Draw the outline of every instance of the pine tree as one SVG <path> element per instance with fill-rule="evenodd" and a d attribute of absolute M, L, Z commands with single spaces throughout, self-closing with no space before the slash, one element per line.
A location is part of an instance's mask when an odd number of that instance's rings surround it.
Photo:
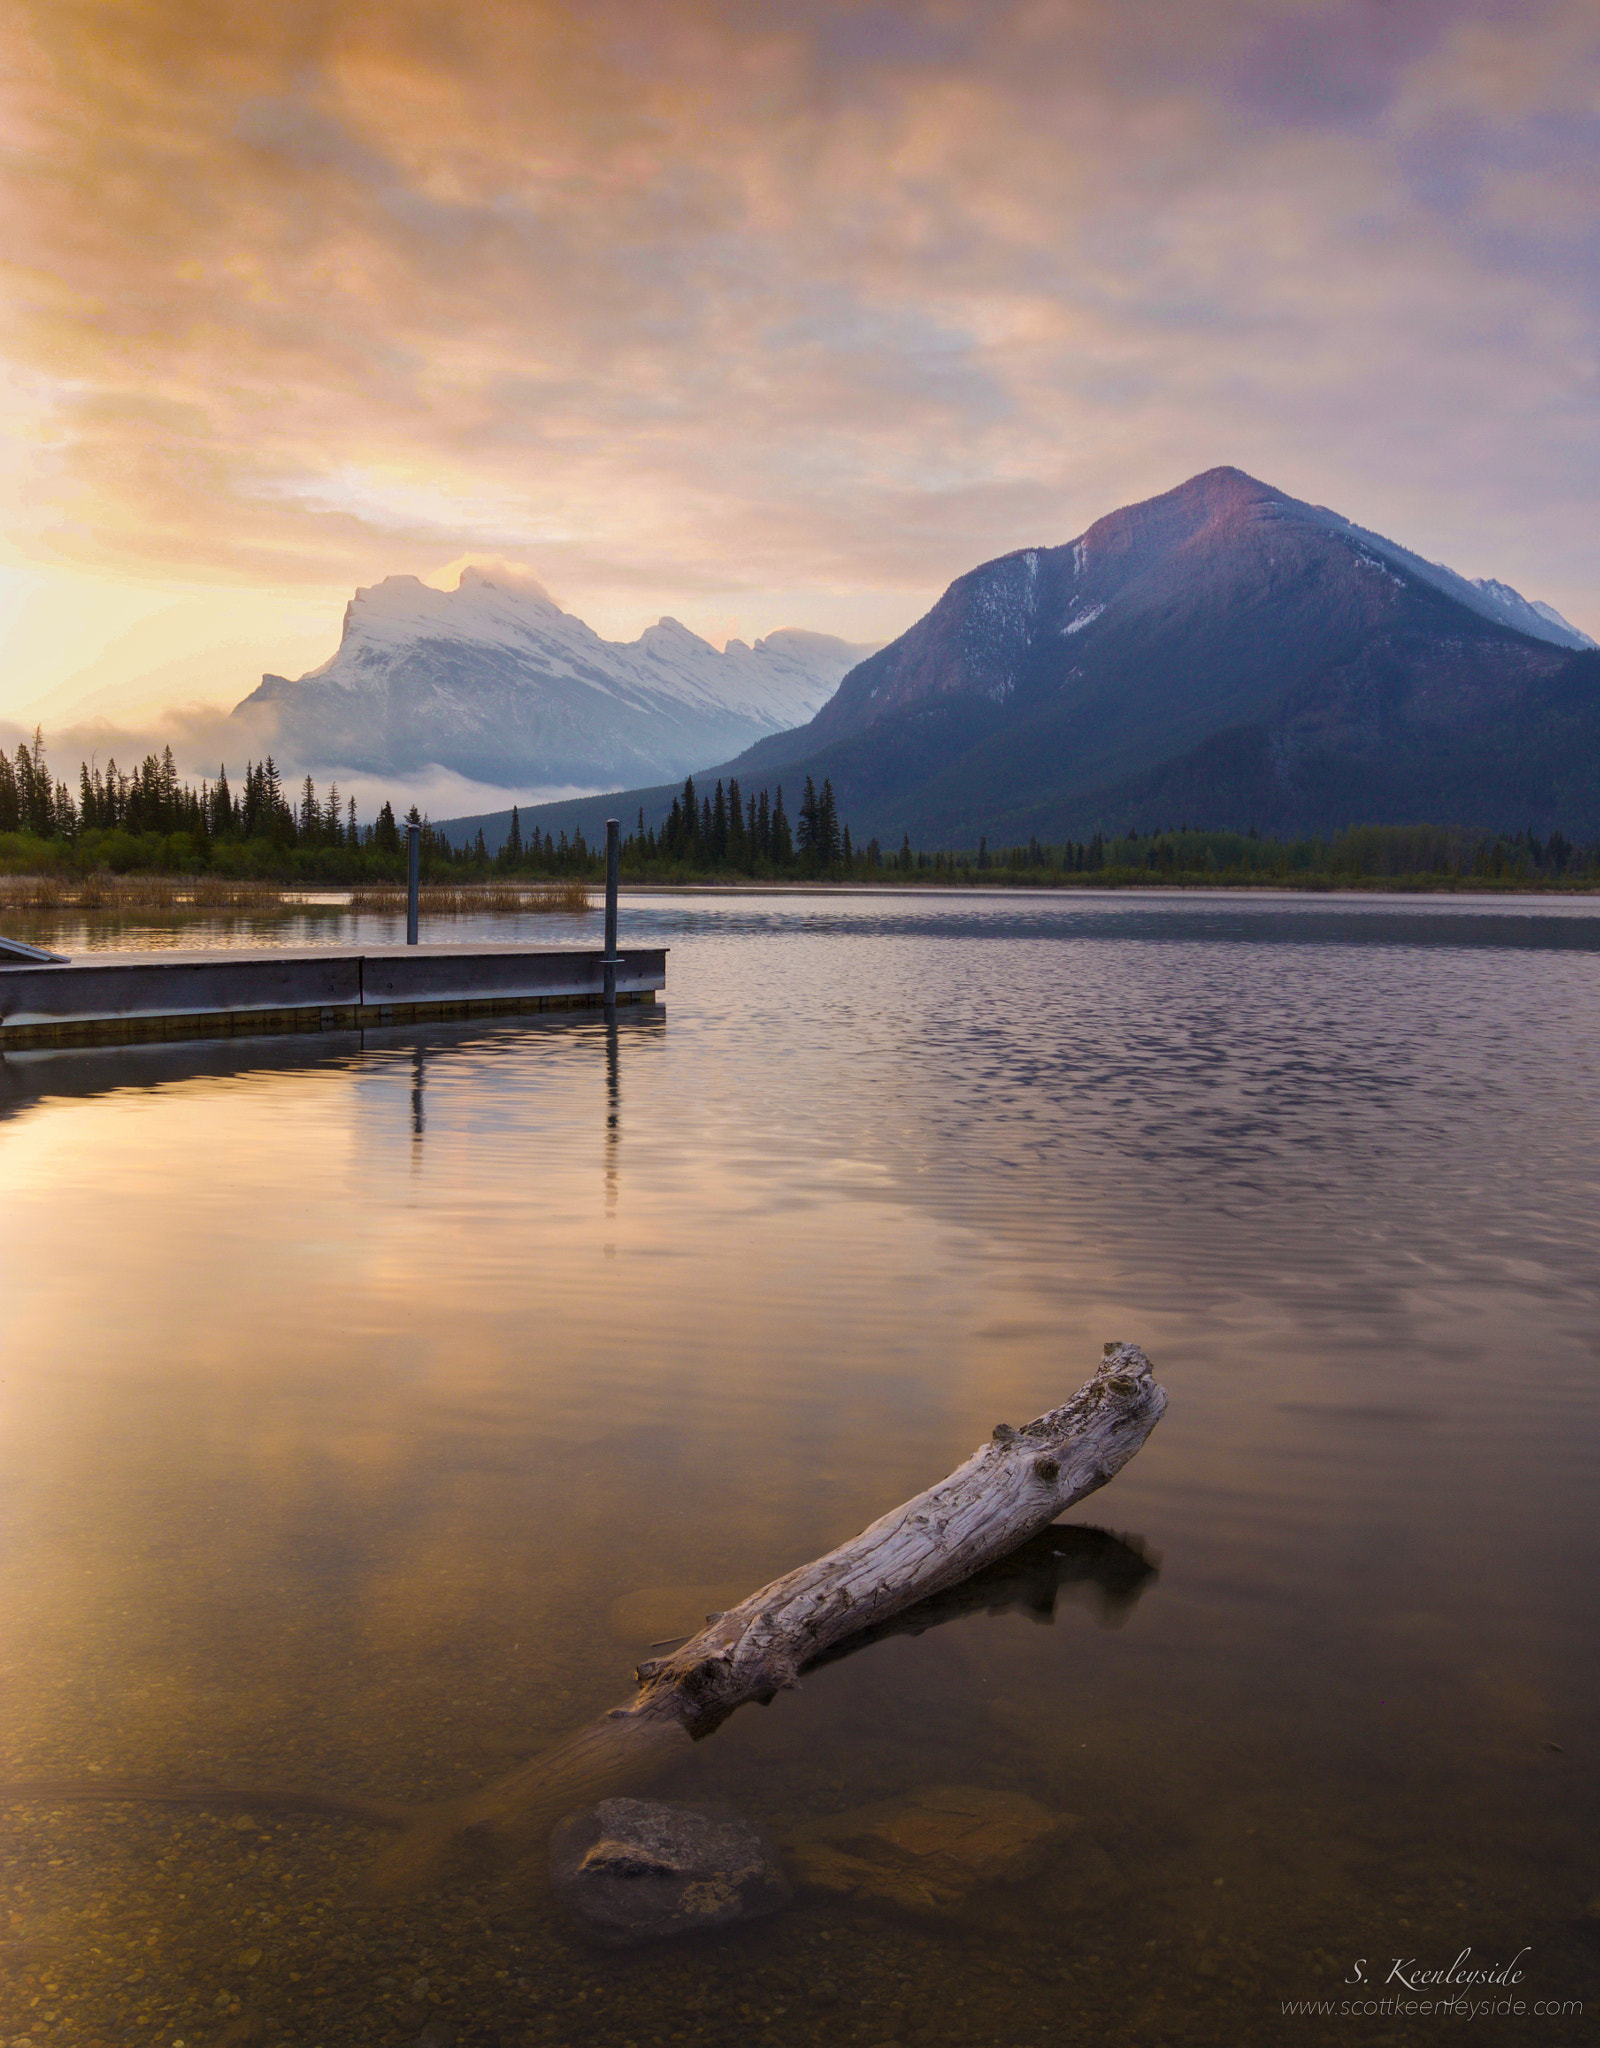
<path fill-rule="evenodd" d="M 738 779 L 730 778 L 728 789 L 728 823 L 726 856 L 729 864 L 741 870 L 748 867 L 749 861 L 746 838 L 745 819 Z"/>
<path fill-rule="evenodd" d="M 775 867 L 786 867 L 794 863 L 794 847 L 788 820 L 784 812 L 782 787 L 779 783 L 775 789 L 771 821 L 771 857 Z"/>
<path fill-rule="evenodd" d="M 818 800 L 812 777 L 808 774 L 805 779 L 802 798 L 797 812 L 796 847 L 801 863 L 814 866 L 820 858 Z"/>

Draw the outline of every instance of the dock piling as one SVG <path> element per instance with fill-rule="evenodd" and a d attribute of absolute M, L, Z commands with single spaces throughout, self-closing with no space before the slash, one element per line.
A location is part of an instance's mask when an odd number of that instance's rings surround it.
<path fill-rule="evenodd" d="M 419 941 L 419 881 L 420 859 L 420 825 L 416 822 L 407 822 L 408 854 L 407 944 L 414 947 Z"/>
<path fill-rule="evenodd" d="M 616 969 L 619 964 L 617 946 L 619 867 L 620 855 L 619 820 L 608 818 L 606 829 L 606 885 L 603 965 L 603 1002 L 607 1011 L 614 1011 L 616 1002 Z"/>

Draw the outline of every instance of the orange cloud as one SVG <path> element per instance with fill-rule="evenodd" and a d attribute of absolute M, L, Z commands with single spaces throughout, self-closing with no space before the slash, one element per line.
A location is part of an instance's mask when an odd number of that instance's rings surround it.
<path fill-rule="evenodd" d="M 961 568 L 1012 545 L 1064 537 L 1113 504 L 1225 459 L 1342 507 L 1468 568 L 1528 582 L 1592 626 L 1597 409 L 1592 338 L 1600 25 L 1585 0 L 1422 0 L 1402 11 L 1356 1 L 946 0 L 868 7 L 837 0 L 644 0 L 579 8 L 352 0 L 22 0 L 10 32 L 7 356 L 28 399 L 9 535 L 22 556 L 99 574 L 339 587 L 481 550 L 526 559 L 590 616 L 633 601 L 728 610 L 764 593 L 810 594 L 806 623 L 891 631 Z"/>

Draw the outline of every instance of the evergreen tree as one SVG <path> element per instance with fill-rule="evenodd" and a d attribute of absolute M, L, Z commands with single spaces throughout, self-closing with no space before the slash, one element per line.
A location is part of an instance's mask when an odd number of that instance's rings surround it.
<path fill-rule="evenodd" d="M 826 777 L 816 805 L 817 852 L 823 865 L 830 868 L 838 864 L 840 857 L 840 839 L 835 800 L 830 779 Z"/>
<path fill-rule="evenodd" d="M 821 858 L 818 800 L 812 777 L 808 774 L 805 779 L 802 798 L 798 808 L 796 828 L 796 848 L 801 864 L 815 866 Z"/>
<path fill-rule="evenodd" d="M 700 819 L 699 806 L 692 777 L 687 777 L 682 795 L 683 813 L 681 843 L 676 850 L 680 859 L 693 859 L 697 850 Z"/>
<path fill-rule="evenodd" d="M 775 789 L 771 823 L 771 858 L 774 865 L 781 868 L 792 865 L 794 858 L 794 847 L 788 820 L 784 812 L 782 787 L 779 783 Z"/>
<path fill-rule="evenodd" d="M 726 857 L 731 866 L 743 870 L 749 866 L 745 820 L 738 780 L 730 777 L 727 801 L 728 819 Z"/>

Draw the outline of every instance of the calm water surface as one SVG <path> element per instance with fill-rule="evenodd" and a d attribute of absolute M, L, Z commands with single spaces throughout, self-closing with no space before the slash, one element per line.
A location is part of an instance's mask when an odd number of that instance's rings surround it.
<path fill-rule="evenodd" d="M 0 1778 L 190 1780 L 426 1801 L 488 1781 L 626 1694 L 645 1649 L 836 1541 L 1077 1387 L 1110 1337 L 1143 1343 L 1171 1397 L 1167 1418 L 1128 1469 L 1068 1518 L 1126 1542 L 1062 1585 L 1050 1620 L 1015 1603 L 873 1645 L 729 1723 L 658 1782 L 660 1796 L 731 1805 L 787 1841 L 815 1820 L 941 1784 L 1017 1792 L 1082 1821 L 1044 1868 L 934 1921 L 820 1893 L 725 1939 L 604 1956 L 565 1933 L 528 1873 L 470 1872 L 431 1896 L 374 1901 L 360 1882 L 382 1838 L 356 1822 L 294 1812 L 28 1801 L 0 1814 L 0 2042 L 496 2044 L 1432 2041 L 1468 2022 L 1386 2013 L 1290 2018 L 1286 2000 L 1394 1998 L 1390 1963 L 1519 1965 L 1523 2000 L 1584 2001 L 1589 2014 L 1473 2020 L 1473 2039 L 1588 2040 L 1600 1997 L 1595 1493 L 1600 1322 L 1600 915 L 1587 905 L 1346 900 L 750 895 L 625 900 L 623 937 L 671 943 L 668 998 L 654 1013 L 590 1020 L 16 1058 L 0 1067 L 0 1214 L 5 1360 L 0 1386 Z M 66 946 L 388 939 L 392 923 L 324 908 L 261 923 L 49 928 Z M 590 925 L 534 920 L 442 925 L 432 936 L 594 941 Z"/>

